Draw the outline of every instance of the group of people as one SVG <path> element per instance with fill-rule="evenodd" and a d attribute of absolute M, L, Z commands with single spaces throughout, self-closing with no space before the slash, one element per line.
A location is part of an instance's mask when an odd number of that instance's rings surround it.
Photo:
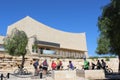
<path fill-rule="evenodd" d="M 61 62 L 58 58 L 56 62 L 54 61 L 53 60 L 51 66 L 52 70 L 62 70 L 63 69 L 62 60 Z M 69 64 L 67 65 L 68 69 L 74 70 L 75 68 L 72 62 L 73 61 L 69 61 Z"/>
<path fill-rule="evenodd" d="M 39 65 L 39 60 L 36 60 L 33 64 L 35 71 L 35 75 L 39 75 L 37 74 L 42 70 L 43 70 L 43 74 L 46 74 L 48 68 L 48 64 L 46 59 L 40 64 Z"/>
<path fill-rule="evenodd" d="M 83 65 L 84 70 L 89 70 L 90 68 L 90 66 L 92 70 L 97 69 L 105 69 L 106 65 L 105 61 L 102 59 L 100 63 L 100 60 L 97 60 L 97 62 L 95 65 L 92 61 L 91 65 L 91 67 L 89 62 L 89 60 L 88 62 L 85 58 L 84 60 L 84 67 Z M 35 75 L 38 75 L 39 72 L 42 71 L 44 75 L 45 74 L 46 74 L 48 69 L 48 65 L 49 66 L 46 58 L 41 64 L 39 64 L 39 60 L 36 60 L 33 64 L 35 71 Z M 62 61 L 61 61 L 58 57 L 56 61 L 53 60 L 51 64 L 51 69 L 54 70 L 59 70 L 63 69 Z M 73 61 L 69 61 L 69 63 L 67 67 L 68 67 L 68 69 L 74 70 L 75 68 L 72 62 Z"/>
<path fill-rule="evenodd" d="M 35 71 L 35 75 L 39 75 L 37 74 L 41 71 L 44 73 L 42 74 L 46 74 L 48 69 L 48 65 L 49 66 L 46 58 L 41 64 L 39 64 L 39 60 L 36 60 L 33 64 Z M 51 64 L 52 71 L 53 70 L 58 70 L 62 69 L 62 62 L 58 57 L 57 61 L 55 61 L 53 60 Z"/>
<path fill-rule="evenodd" d="M 100 60 L 97 60 L 97 66 L 96 64 L 97 68 L 98 69 L 105 69 L 106 65 L 105 61 L 102 59 L 100 63 Z M 94 70 L 94 67 L 93 68 Z"/>
<path fill-rule="evenodd" d="M 91 68 L 92 70 L 97 69 L 105 69 L 106 65 L 105 61 L 102 59 L 100 63 L 100 60 L 97 60 L 97 63 L 95 65 L 92 61 L 91 65 Z M 90 66 L 89 62 L 85 59 L 84 60 L 84 70 L 89 70 Z M 96 67 L 96 68 L 95 69 L 95 67 Z"/>
<path fill-rule="evenodd" d="M 53 60 L 51 64 L 52 71 L 53 70 L 59 70 L 63 68 L 62 63 L 62 62 L 58 57 L 56 62 Z"/>
<path fill-rule="evenodd" d="M 35 75 L 39 75 L 37 74 L 41 71 L 43 71 L 43 74 L 46 74 L 48 69 L 48 65 L 49 66 L 46 58 L 41 64 L 39 64 L 39 60 L 36 60 L 33 64 L 33 65 L 35 69 Z M 54 70 L 59 70 L 63 69 L 62 61 L 61 61 L 58 57 L 56 61 L 53 60 L 51 64 L 51 69 Z M 105 69 L 106 65 L 105 61 L 102 59 L 100 63 L 100 60 L 97 60 L 97 64 L 91 63 L 91 68 L 92 70 L 97 69 Z M 89 60 L 88 62 L 85 58 L 84 60 L 84 70 L 89 70 L 90 69 L 90 65 Z M 76 69 L 75 68 L 73 65 L 72 61 L 69 61 L 69 63 L 67 67 L 72 70 Z M 95 67 L 96 67 L 96 68 L 95 69 Z"/>
<path fill-rule="evenodd" d="M 39 60 L 36 60 L 33 64 L 35 71 L 35 75 L 39 75 L 38 74 L 41 70 L 43 74 L 46 74 L 49 66 L 46 58 L 41 64 L 39 64 Z M 56 61 L 52 60 L 51 67 L 52 70 L 62 70 L 63 69 L 63 65 L 61 60 L 60 60 L 58 57 Z M 68 69 L 74 70 L 75 68 L 73 65 L 72 61 L 69 61 L 69 63 L 67 67 L 68 67 Z"/>

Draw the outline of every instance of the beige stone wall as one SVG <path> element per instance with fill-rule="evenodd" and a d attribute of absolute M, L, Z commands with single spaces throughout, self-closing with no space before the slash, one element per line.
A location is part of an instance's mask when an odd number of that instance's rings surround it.
<path fill-rule="evenodd" d="M 60 31 L 47 26 L 27 16 L 28 17 L 26 17 L 19 21 L 9 26 L 8 27 L 7 34 L 11 34 L 10 33 L 13 28 L 17 28 L 17 29 L 25 31 L 28 37 L 30 37 L 34 35 L 36 35 L 37 39 L 43 41 L 51 42 L 55 43 L 59 43 L 61 48 L 73 49 L 75 50 L 86 51 L 86 55 L 88 56 L 87 51 L 86 36 L 85 33 L 72 33 Z M 31 49 L 31 45 L 33 41 L 31 39 L 31 42 L 29 42 L 28 47 L 31 50 L 29 51 L 33 51 Z"/>

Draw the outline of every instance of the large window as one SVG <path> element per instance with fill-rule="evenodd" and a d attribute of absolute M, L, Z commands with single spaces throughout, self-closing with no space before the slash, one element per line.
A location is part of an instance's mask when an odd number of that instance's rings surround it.
<path fill-rule="evenodd" d="M 58 43 L 49 42 L 43 41 L 36 41 L 37 44 L 48 45 L 49 46 L 60 47 L 60 44 Z"/>
<path fill-rule="evenodd" d="M 57 53 L 53 50 L 43 50 L 43 54 L 54 54 Z"/>

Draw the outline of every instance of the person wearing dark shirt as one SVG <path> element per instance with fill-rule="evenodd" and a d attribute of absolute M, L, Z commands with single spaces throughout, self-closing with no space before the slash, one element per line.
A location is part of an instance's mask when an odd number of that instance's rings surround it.
<path fill-rule="evenodd" d="M 102 67 L 100 61 L 98 59 L 97 64 L 97 69 L 101 69 Z"/>
<path fill-rule="evenodd" d="M 92 63 L 92 70 L 94 70 L 96 65 L 92 62 L 91 65 Z"/>
<path fill-rule="evenodd" d="M 35 69 L 35 75 L 38 75 L 38 72 L 39 60 L 36 60 L 33 64 L 33 65 Z"/>
<path fill-rule="evenodd" d="M 103 59 L 101 60 L 102 64 L 102 67 L 105 71 L 106 64 L 104 60 Z"/>
<path fill-rule="evenodd" d="M 42 64 L 43 65 L 42 69 L 43 67 L 43 74 L 46 74 L 48 69 L 48 66 L 47 59 L 45 59 Z"/>

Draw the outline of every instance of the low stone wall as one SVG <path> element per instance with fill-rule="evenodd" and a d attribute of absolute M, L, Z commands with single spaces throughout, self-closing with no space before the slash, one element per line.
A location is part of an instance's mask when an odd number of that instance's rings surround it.
<path fill-rule="evenodd" d="M 82 68 L 82 70 L 78 69 L 76 71 L 76 76 L 83 77 L 85 77 L 85 72 Z"/>
<path fill-rule="evenodd" d="M 65 71 L 61 70 L 63 71 L 59 70 L 61 71 L 53 71 L 52 79 L 53 78 L 55 80 L 76 80 L 76 71 L 70 70 L 63 70 Z"/>
<path fill-rule="evenodd" d="M 85 70 L 85 78 L 90 79 L 105 79 L 105 75 L 104 70 Z"/>
<path fill-rule="evenodd" d="M 86 78 L 87 79 L 105 79 L 105 74 L 103 70 L 77 70 L 76 73 L 77 76 Z"/>

